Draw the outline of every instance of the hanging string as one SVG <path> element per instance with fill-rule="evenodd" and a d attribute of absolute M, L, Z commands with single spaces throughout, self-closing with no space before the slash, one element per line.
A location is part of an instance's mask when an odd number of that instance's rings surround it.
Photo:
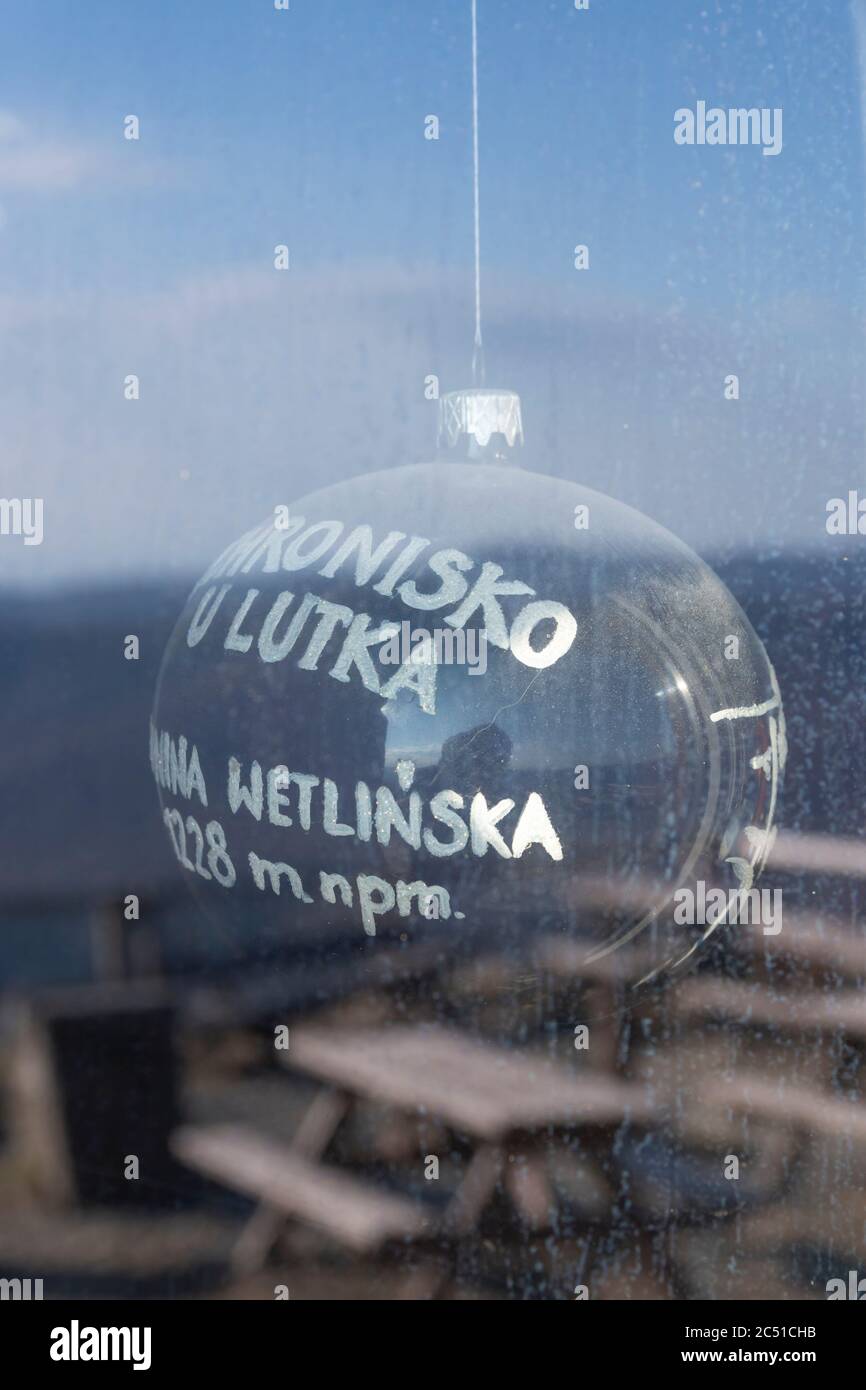
<path fill-rule="evenodd" d="M 472 365 L 473 383 L 476 387 L 485 383 L 485 367 L 482 331 L 481 296 L 480 189 L 479 136 L 478 60 L 477 1 L 472 0 L 471 6 L 472 20 L 472 56 L 474 207 L 475 267 L 475 333 Z"/>

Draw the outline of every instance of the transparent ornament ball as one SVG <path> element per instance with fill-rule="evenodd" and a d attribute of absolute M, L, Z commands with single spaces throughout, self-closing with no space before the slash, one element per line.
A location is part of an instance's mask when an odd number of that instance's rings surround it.
<path fill-rule="evenodd" d="M 549 947 L 566 946 L 578 961 L 616 956 L 633 982 L 690 959 L 709 934 L 732 929 L 723 909 L 703 921 L 681 922 L 674 908 L 677 890 L 716 886 L 732 901 L 755 881 L 769 852 L 786 750 L 780 691 L 765 650 L 742 611 L 712 570 L 673 536 L 630 507 L 569 481 L 526 471 L 512 462 L 512 441 L 501 433 L 458 456 L 366 475 L 298 497 L 230 546 L 196 585 L 169 641 L 159 678 L 151 729 L 151 760 L 173 849 L 214 930 L 214 946 L 248 959 L 315 960 L 318 969 L 364 973 L 386 949 L 424 944 L 452 962 L 494 951 L 528 967 Z"/>

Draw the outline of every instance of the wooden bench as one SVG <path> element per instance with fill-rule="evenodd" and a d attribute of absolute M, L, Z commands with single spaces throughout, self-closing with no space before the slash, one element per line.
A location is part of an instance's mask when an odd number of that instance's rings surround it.
<path fill-rule="evenodd" d="M 679 990 L 671 995 L 671 1008 L 676 1015 L 701 1021 L 714 1017 L 748 1027 L 774 1027 L 788 1033 L 842 1032 L 851 1039 L 866 1040 L 866 999 L 858 990 L 848 989 L 835 994 L 824 994 L 814 990 L 798 992 L 793 990 L 781 996 L 770 993 L 766 987 L 742 982 L 703 978 L 686 981 Z"/>
<path fill-rule="evenodd" d="M 861 932 L 840 921 L 828 919 L 819 928 L 811 916 L 802 911 L 785 913 L 783 929 L 778 935 L 764 936 L 762 926 L 746 927 L 741 938 L 750 954 L 772 966 L 778 961 L 785 961 L 816 974 L 835 975 L 860 984 L 866 977 L 866 939 Z"/>
<path fill-rule="evenodd" d="M 175 1132 L 171 1146 L 181 1162 L 228 1187 L 253 1197 L 281 1220 L 292 1217 L 317 1228 L 357 1253 L 374 1253 L 390 1240 L 420 1237 L 428 1227 L 428 1217 L 421 1203 L 379 1189 L 344 1172 L 309 1159 L 272 1140 L 245 1127 L 228 1125 L 202 1127 L 186 1126 Z"/>
<path fill-rule="evenodd" d="M 728 1106 L 734 1111 L 768 1118 L 808 1134 L 819 1134 L 831 1137 L 845 1137 L 866 1145 L 866 1113 L 859 1103 L 848 1101 L 814 1087 L 789 1081 L 785 1085 L 742 1070 L 731 1081 L 709 1079 L 701 1100 L 706 1104 Z"/>
<path fill-rule="evenodd" d="M 866 845 L 863 840 L 823 834 L 805 834 L 779 829 L 768 858 L 769 869 L 778 872 L 791 872 L 798 875 L 809 873 L 829 875 L 840 877 L 866 878 Z"/>

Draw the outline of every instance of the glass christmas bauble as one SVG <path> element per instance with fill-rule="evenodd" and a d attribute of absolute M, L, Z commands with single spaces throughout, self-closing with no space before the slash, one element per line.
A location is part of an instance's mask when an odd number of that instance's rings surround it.
<path fill-rule="evenodd" d="M 784 722 L 777 680 L 760 641 L 726 587 L 694 553 L 640 513 L 575 483 L 524 471 L 512 461 L 520 438 L 519 402 L 507 393 L 458 393 L 444 402 L 444 452 L 436 461 L 367 475 L 301 496 L 227 548 L 192 591 L 165 653 L 151 726 L 151 760 L 175 853 L 216 928 L 247 958 L 309 953 L 326 966 L 364 965 L 390 944 L 434 942 L 452 959 L 492 949 L 528 961 L 542 938 L 578 944 L 587 957 L 630 951 L 637 979 L 690 956 L 701 939 L 729 922 L 726 909 L 682 925 L 673 909 L 676 890 L 712 884 L 731 898 L 749 890 L 768 853 L 785 754 Z"/>

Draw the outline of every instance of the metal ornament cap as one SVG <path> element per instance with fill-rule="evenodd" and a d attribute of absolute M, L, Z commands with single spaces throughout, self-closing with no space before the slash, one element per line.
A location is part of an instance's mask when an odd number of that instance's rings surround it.
<path fill-rule="evenodd" d="M 524 443 L 520 397 L 515 391 L 485 388 L 474 388 L 447 393 L 440 401 L 439 424 L 439 446 L 444 452 L 487 462 L 510 459 Z"/>

